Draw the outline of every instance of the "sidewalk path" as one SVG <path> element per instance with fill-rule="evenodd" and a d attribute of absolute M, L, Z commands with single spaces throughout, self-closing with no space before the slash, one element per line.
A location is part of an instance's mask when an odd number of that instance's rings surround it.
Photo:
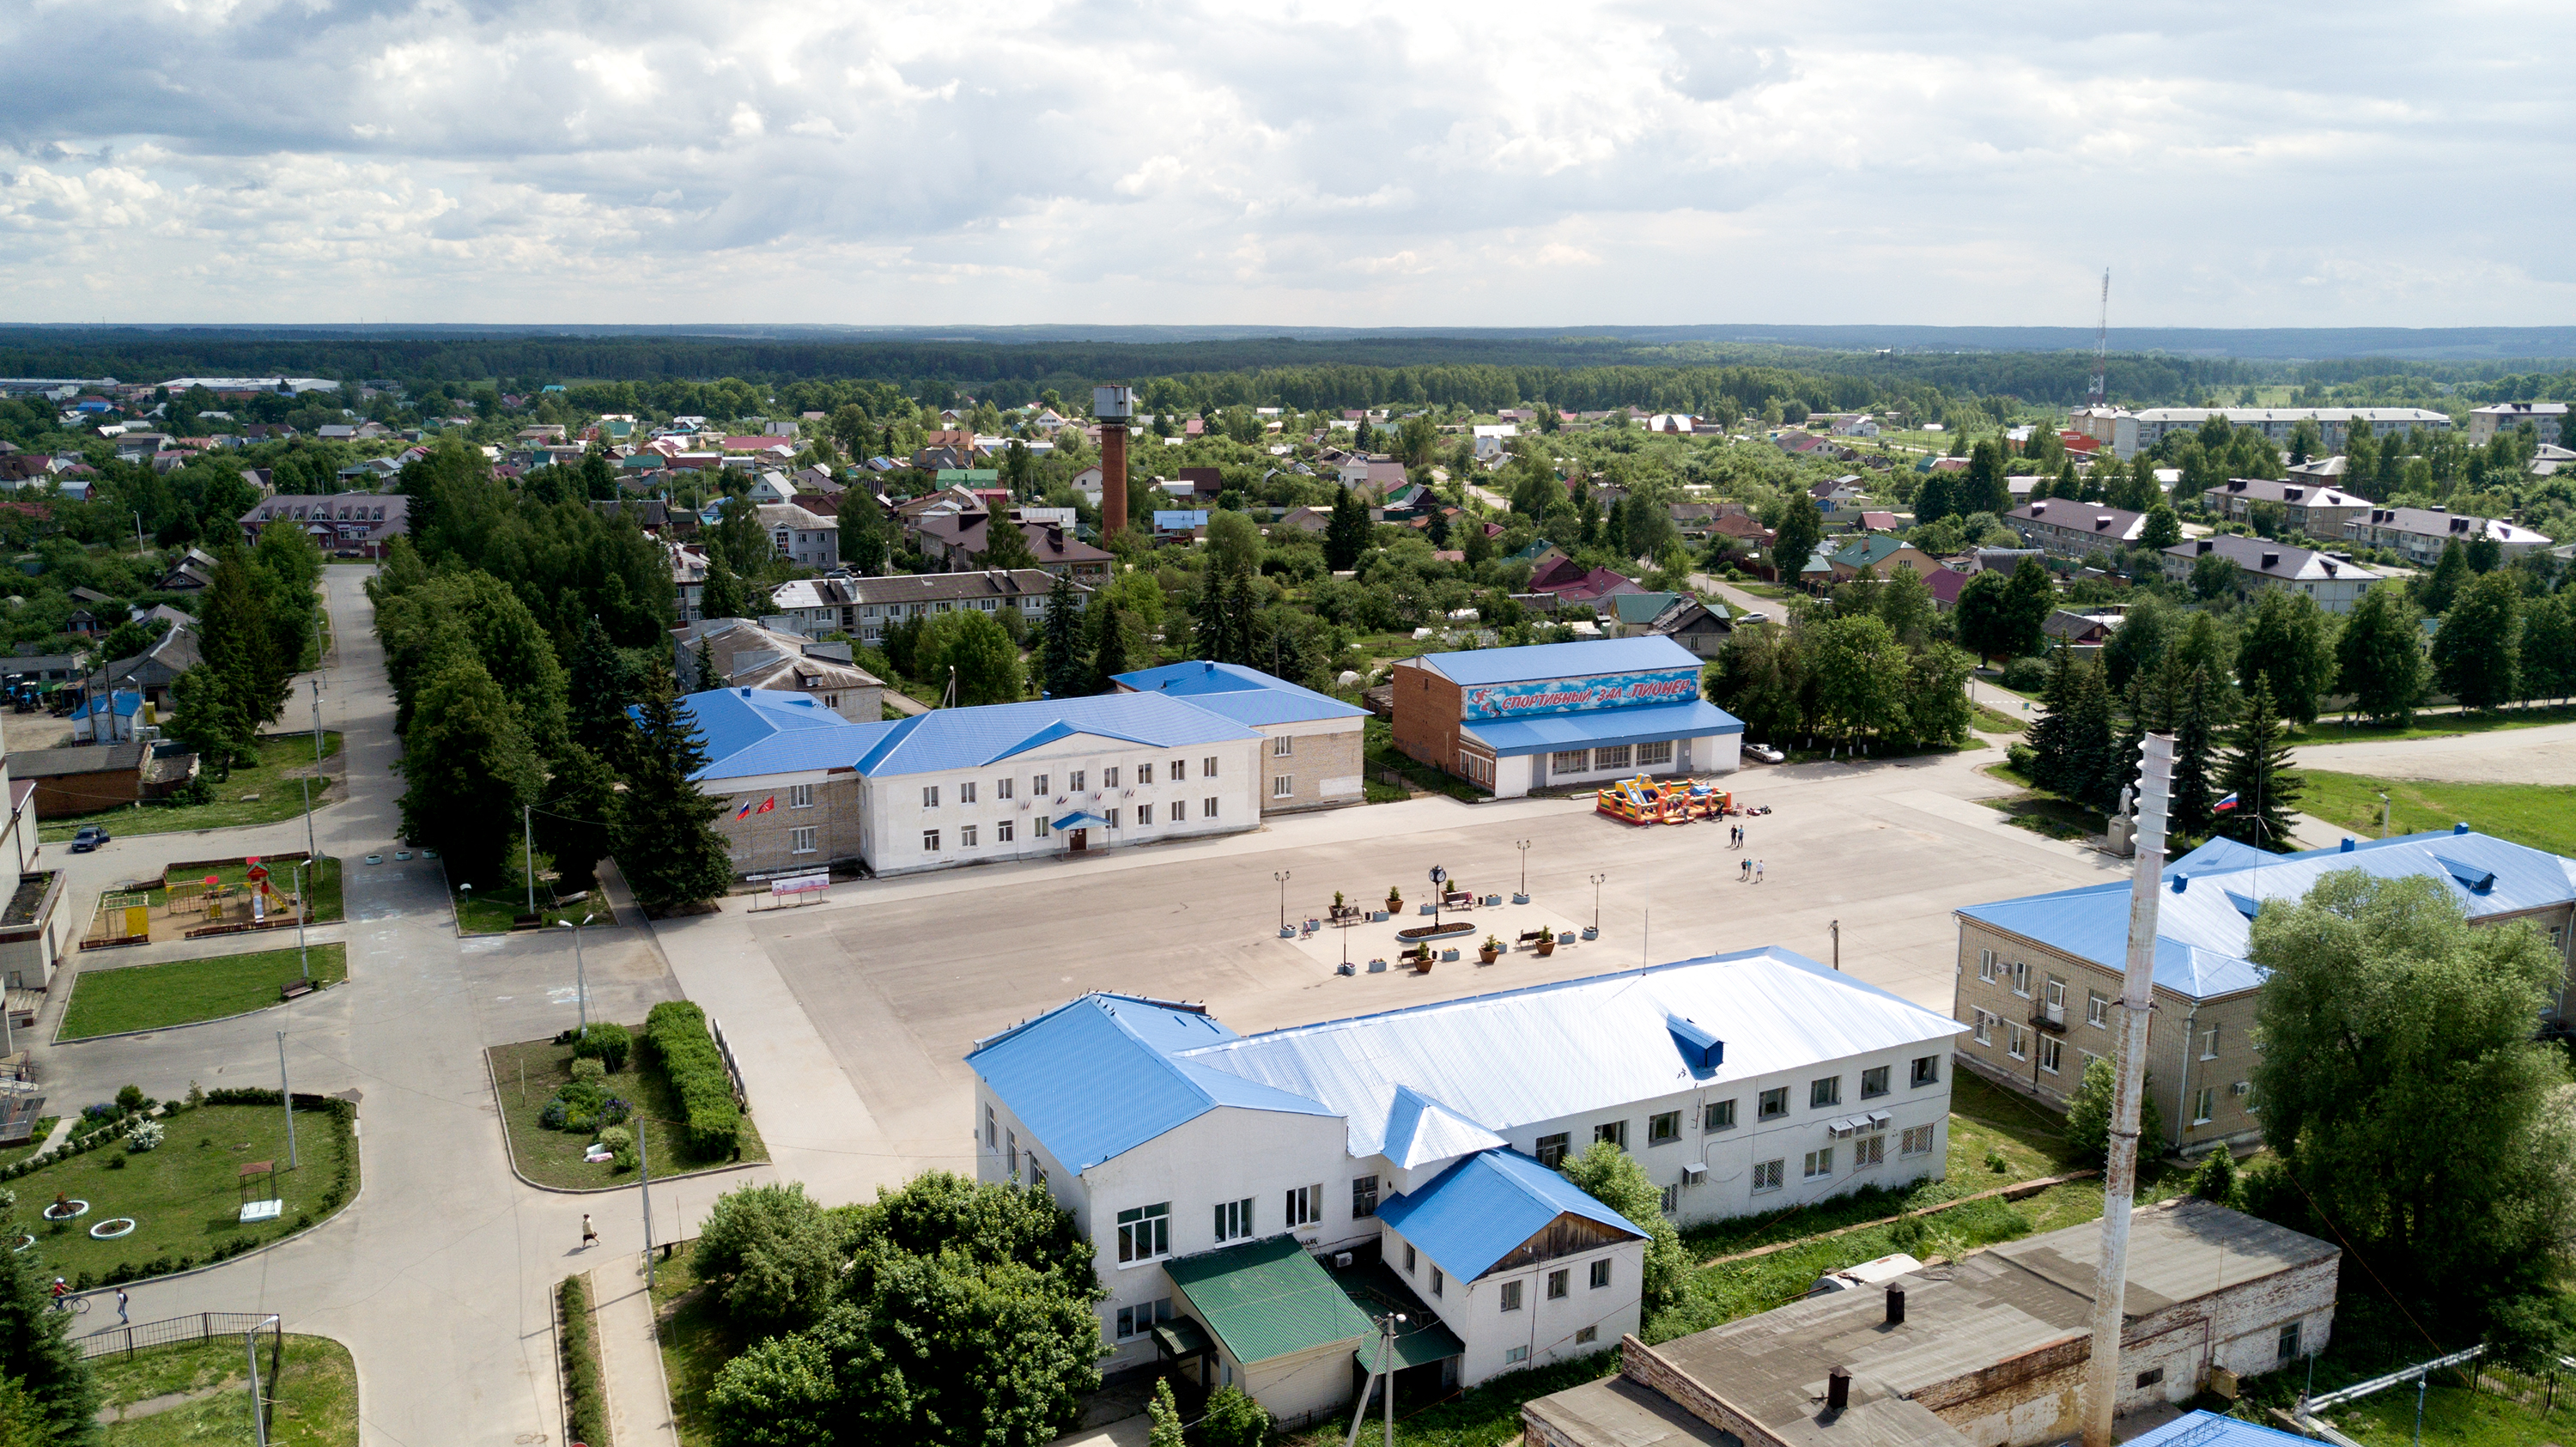
<path fill-rule="evenodd" d="M 677 1447 L 678 1434 L 669 1403 L 669 1391 L 655 1335 L 653 1313 L 644 1261 L 639 1254 L 609 1257 L 591 1269 L 594 1324 L 608 1396 L 611 1439 L 619 1447 Z"/>

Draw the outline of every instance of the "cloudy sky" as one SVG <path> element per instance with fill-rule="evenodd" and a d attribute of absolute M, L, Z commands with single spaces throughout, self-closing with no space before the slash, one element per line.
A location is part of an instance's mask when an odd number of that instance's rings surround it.
<path fill-rule="evenodd" d="M 1263 5 L 724 0 L 8 0 L 0 26 L 0 321 L 1126 322 L 1440 326 L 1772 322 L 2091 325 L 2102 267 L 2114 270 L 2114 325 L 2576 325 L 2576 7 L 2559 0 L 2317 6 L 2199 1 L 2085 10 L 2004 0 L 1872 4 L 1272 3 Z"/>

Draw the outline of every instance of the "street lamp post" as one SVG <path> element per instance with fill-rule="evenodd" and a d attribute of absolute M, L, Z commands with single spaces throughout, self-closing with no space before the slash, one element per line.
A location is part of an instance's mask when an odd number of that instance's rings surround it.
<path fill-rule="evenodd" d="M 303 860 L 294 864 L 298 915 L 298 930 L 299 954 L 303 977 L 309 983 L 310 979 L 309 960 L 305 929 L 306 922 L 309 917 L 309 903 L 302 880 Z"/>
<path fill-rule="evenodd" d="M 587 1031 L 586 986 L 586 971 L 583 959 L 581 936 L 581 929 L 595 918 L 595 914 L 586 913 L 579 924 L 567 921 L 557 921 L 557 926 L 573 930 L 576 946 L 577 983 L 576 987 L 577 1005 L 579 1013 L 579 1038 L 586 1039 Z"/>
<path fill-rule="evenodd" d="M 1284 886 L 1291 876 L 1291 871 L 1275 871 L 1273 879 L 1279 883 L 1279 926 L 1281 934 L 1285 936 L 1287 932 L 1284 903 Z"/>
<path fill-rule="evenodd" d="M 298 1169 L 298 1158 L 294 1132 L 292 1097 L 287 1071 L 285 1044 L 285 1031 L 276 1031 L 281 1073 L 281 1094 L 286 1110 L 285 1123 L 291 1170 Z"/>
<path fill-rule="evenodd" d="M 1595 887 L 1596 894 L 1593 927 L 1594 933 L 1597 937 L 1599 925 L 1600 886 L 1607 880 L 1606 872 L 1590 875 L 1589 880 Z"/>
<path fill-rule="evenodd" d="M 1835 971 L 1839 973 L 1839 919 L 1829 921 L 1829 931 L 1832 941 L 1832 966 Z"/>
<path fill-rule="evenodd" d="M 1527 853 L 1534 843 L 1531 839 L 1516 840 L 1515 846 L 1521 853 L 1520 889 L 1517 891 L 1525 900 L 1528 894 L 1526 873 L 1527 869 Z"/>

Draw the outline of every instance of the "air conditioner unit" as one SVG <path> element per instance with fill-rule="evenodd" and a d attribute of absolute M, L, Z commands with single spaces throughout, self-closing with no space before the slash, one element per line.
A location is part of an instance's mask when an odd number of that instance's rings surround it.
<path fill-rule="evenodd" d="M 2239 1096 L 2250 1094 L 2252 1084 L 2248 1081 L 2239 1081 L 2232 1084 L 2229 1089 L 2230 1095 Z"/>
<path fill-rule="evenodd" d="M 1707 1175 L 1707 1166 L 1701 1163 L 1693 1163 L 1684 1165 L 1681 1182 L 1685 1185 L 1699 1185 L 1705 1182 Z"/>
<path fill-rule="evenodd" d="M 1353 1265 L 1353 1253 L 1345 1251 L 1337 1253 L 1334 1257 L 1334 1266 L 1338 1269 L 1347 1269 Z"/>

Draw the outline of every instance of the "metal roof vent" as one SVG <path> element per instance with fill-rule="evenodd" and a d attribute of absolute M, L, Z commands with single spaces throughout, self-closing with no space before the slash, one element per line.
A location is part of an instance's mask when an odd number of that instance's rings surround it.
<path fill-rule="evenodd" d="M 1668 1014 L 1667 1026 L 1686 1063 L 1696 1069 L 1716 1069 L 1724 1063 L 1724 1043 L 1711 1032 L 1688 1018 L 1675 1014 Z"/>
<path fill-rule="evenodd" d="M 2261 567 L 2266 570 L 2270 570 L 2279 566 L 2281 559 L 2281 554 L 2277 552 L 2264 552 L 2261 557 Z"/>

